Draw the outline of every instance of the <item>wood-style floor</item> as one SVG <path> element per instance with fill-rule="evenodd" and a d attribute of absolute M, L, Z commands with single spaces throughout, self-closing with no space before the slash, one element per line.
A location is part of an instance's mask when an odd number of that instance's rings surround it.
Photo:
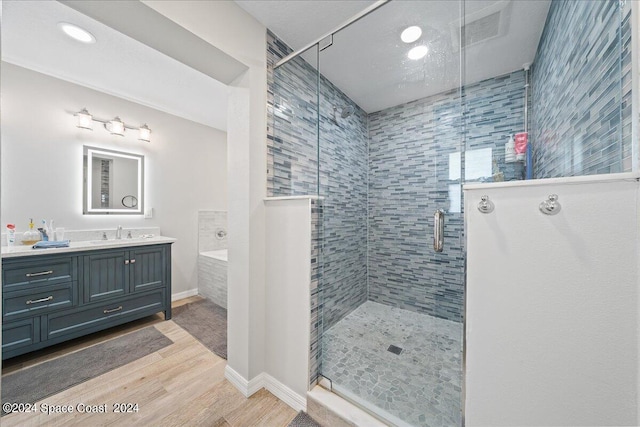
<path fill-rule="evenodd" d="M 25 414 L 13 413 L 1 418 L 2 427 L 19 426 L 135 426 L 206 426 L 210 427 L 237 426 L 287 426 L 296 415 L 295 411 L 264 389 L 247 399 L 230 383 L 224 378 L 225 360 L 215 355 L 189 334 L 172 321 L 164 321 L 159 315 L 74 342 L 50 351 L 43 350 L 34 354 L 7 361 L 3 367 L 3 375 L 40 363 L 143 327 L 152 325 L 172 340 L 173 344 L 140 359 L 47 398 L 40 401 L 52 405 L 70 405 L 74 407 L 79 403 L 90 405 L 107 404 L 107 412 L 95 414 Z M 111 408 L 113 403 L 138 403 L 138 413 L 112 413 Z M 194 300 L 188 298 L 173 305 L 175 306 Z"/>

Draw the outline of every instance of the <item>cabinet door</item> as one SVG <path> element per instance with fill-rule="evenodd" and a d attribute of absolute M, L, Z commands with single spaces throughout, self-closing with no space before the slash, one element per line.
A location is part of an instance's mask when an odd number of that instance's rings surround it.
<path fill-rule="evenodd" d="M 3 359 L 14 356 L 13 351 L 40 342 L 40 316 L 34 317 L 13 322 L 4 322 L 2 326 L 2 353 Z"/>
<path fill-rule="evenodd" d="M 128 293 L 128 286 L 127 276 L 129 269 L 129 259 L 126 251 L 110 251 L 91 255 L 85 255 L 83 268 L 84 284 L 84 295 L 83 300 L 85 303 L 98 301 L 124 295 Z"/>
<path fill-rule="evenodd" d="M 130 292 L 137 292 L 153 288 L 161 287 L 166 283 L 165 278 L 165 271 L 163 262 L 165 255 L 165 251 L 164 247 L 141 247 L 129 251 L 130 265 Z"/>

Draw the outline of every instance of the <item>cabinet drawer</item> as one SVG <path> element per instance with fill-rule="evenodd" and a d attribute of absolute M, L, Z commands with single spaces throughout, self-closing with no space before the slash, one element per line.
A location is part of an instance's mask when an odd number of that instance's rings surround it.
<path fill-rule="evenodd" d="M 150 315 L 158 312 L 164 310 L 164 289 L 159 291 L 122 299 L 109 303 L 105 302 L 86 309 L 63 313 L 53 313 L 48 316 L 47 333 L 48 340 L 63 335 L 75 333 L 80 330 L 87 330 L 87 333 L 104 328 L 104 324 L 112 322 L 117 323 L 119 317 L 141 317 L 144 315 Z"/>
<path fill-rule="evenodd" d="M 3 355 L 8 352 L 40 342 L 40 317 L 36 316 L 37 317 L 11 322 L 3 323 L 2 330 L 2 349 Z"/>
<path fill-rule="evenodd" d="M 10 292 L 3 293 L 3 319 L 9 319 L 29 315 L 38 315 L 73 306 L 75 305 L 76 297 L 74 299 L 73 284 L 69 282 L 59 285 L 33 288 Z"/>
<path fill-rule="evenodd" d="M 7 261 L 3 262 L 3 289 L 5 292 L 20 288 L 53 284 L 63 282 L 70 282 L 75 280 L 75 257 L 64 257 L 44 260 L 37 256 L 33 261 L 9 262 Z"/>

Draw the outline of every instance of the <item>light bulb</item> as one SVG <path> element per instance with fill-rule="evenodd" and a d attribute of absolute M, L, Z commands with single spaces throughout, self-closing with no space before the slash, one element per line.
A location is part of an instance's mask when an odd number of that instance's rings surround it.
<path fill-rule="evenodd" d="M 413 60 L 417 60 L 422 58 L 428 53 L 428 49 L 427 46 L 422 45 L 412 48 L 408 53 L 408 58 Z"/>
<path fill-rule="evenodd" d="M 76 127 L 84 129 L 93 130 L 93 119 L 92 115 L 88 112 L 86 108 L 83 108 L 80 112 L 76 113 L 77 121 Z"/>
<path fill-rule="evenodd" d="M 150 142 L 150 137 L 151 131 L 149 127 L 145 124 L 139 128 L 139 140 L 147 142 Z"/>
<path fill-rule="evenodd" d="M 405 43 L 411 43 L 419 39 L 422 34 L 422 31 L 420 27 L 416 26 L 411 26 L 407 28 L 401 33 L 401 40 Z"/>
<path fill-rule="evenodd" d="M 58 24 L 58 25 L 61 30 L 68 36 L 72 38 L 77 41 L 88 44 L 92 44 L 96 42 L 96 40 L 94 36 L 86 30 L 75 25 L 67 23 L 62 22 Z"/>
<path fill-rule="evenodd" d="M 124 136 L 125 128 L 124 121 L 123 123 L 119 117 L 115 117 L 114 119 L 108 122 L 109 127 L 105 126 L 110 133 L 114 135 L 123 136 Z"/>

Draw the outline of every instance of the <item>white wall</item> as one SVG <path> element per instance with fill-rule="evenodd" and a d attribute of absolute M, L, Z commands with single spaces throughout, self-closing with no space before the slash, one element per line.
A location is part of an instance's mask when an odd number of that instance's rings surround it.
<path fill-rule="evenodd" d="M 267 257 L 266 280 L 266 326 L 265 337 L 267 342 L 265 360 L 266 372 L 295 393 L 299 402 L 303 402 L 304 406 L 295 409 L 306 409 L 306 394 L 309 384 L 309 355 L 310 335 L 311 225 L 311 207 L 309 199 L 270 201 L 266 203 L 266 249 Z"/>
<path fill-rule="evenodd" d="M 240 383 L 235 382 L 246 395 L 252 391 L 250 382 L 264 372 L 265 332 L 265 219 L 263 200 L 266 195 L 266 28 L 233 2 L 229 1 L 167 1 L 149 0 L 144 3 L 249 67 L 247 71 L 231 85 L 230 91 L 227 134 L 229 143 L 228 158 L 229 205 L 228 209 L 229 253 L 228 276 L 228 372 L 235 372 Z"/>
<path fill-rule="evenodd" d="M 161 227 L 162 234 L 179 239 L 173 246 L 173 294 L 197 288 L 197 260 L 198 254 L 197 209 L 226 209 L 226 134 L 221 131 L 137 104 L 3 62 L 1 71 L 2 87 L 2 182 L 1 223 L 15 222 L 19 231 L 24 231 L 30 217 L 35 219 L 55 219 L 56 225 L 70 229 L 87 229 L 125 227 Z M 132 152 L 145 155 L 145 206 L 154 208 L 154 219 L 125 215 L 82 215 L 82 161 L 84 144 L 116 150 Z M 136 126 L 146 122 L 153 131 L 151 143 L 139 142 L 134 132 L 124 137 L 112 136 L 95 122 L 93 132 L 76 128 L 73 113 L 84 107 L 98 118 L 111 118 L 118 115 L 126 122 Z"/>
<path fill-rule="evenodd" d="M 638 425 L 638 373 L 639 365 L 638 332 L 638 184 L 636 180 L 580 183 L 585 177 L 561 180 L 543 180 L 526 184 L 486 185 L 479 188 L 465 190 L 465 210 L 467 230 L 466 426 L 577 426 Z M 552 193 L 558 194 L 562 209 L 556 216 L 542 215 L 537 206 Z M 482 195 L 488 195 L 496 205 L 493 214 L 481 214 L 476 207 Z"/>

